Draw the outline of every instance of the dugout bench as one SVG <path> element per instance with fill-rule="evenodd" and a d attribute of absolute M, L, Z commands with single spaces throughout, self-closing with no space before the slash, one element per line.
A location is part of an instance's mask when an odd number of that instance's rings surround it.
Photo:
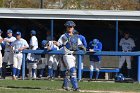
<path fill-rule="evenodd" d="M 99 73 L 105 73 L 105 77 L 104 75 L 105 79 L 105 80 L 109 80 L 110 79 L 110 75 L 113 73 L 115 73 L 115 75 L 117 75 L 119 71 L 119 67 L 118 69 L 119 63 L 119 57 L 117 56 L 102 56 L 102 59 L 100 65 L 100 69 Z M 89 66 L 90 68 L 90 64 L 89 55 L 85 55 L 83 59 L 84 69 L 83 67 L 83 72 L 89 72 L 90 71 Z M 97 71 L 95 70 L 94 70 L 95 72 Z M 115 77 L 114 75 L 113 77 Z"/>

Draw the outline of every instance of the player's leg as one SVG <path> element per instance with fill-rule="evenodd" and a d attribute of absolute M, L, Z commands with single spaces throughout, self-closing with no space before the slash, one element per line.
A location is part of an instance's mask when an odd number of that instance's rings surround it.
<path fill-rule="evenodd" d="M 38 64 L 37 67 L 37 68 L 39 72 L 39 78 L 42 78 L 44 72 L 45 66 L 45 64 L 43 63 L 42 64 Z M 41 61 L 43 62 L 43 60 Z"/>
<path fill-rule="evenodd" d="M 2 78 L 5 79 L 6 73 L 6 68 L 9 58 L 9 52 L 5 52 L 4 55 L 2 66 Z"/>
<path fill-rule="evenodd" d="M 131 56 L 126 56 L 127 69 L 127 76 L 128 78 L 131 77 Z"/>
<path fill-rule="evenodd" d="M 48 74 L 47 78 L 49 78 L 53 76 L 53 67 L 52 69 L 53 63 L 53 56 L 51 55 L 49 56 L 48 67 Z"/>
<path fill-rule="evenodd" d="M 78 86 L 77 76 L 76 72 L 76 68 L 75 67 L 71 67 L 73 68 L 70 68 L 70 78 L 72 86 L 75 92 L 79 87 Z"/>
<path fill-rule="evenodd" d="M 40 59 L 42 60 L 42 64 L 40 64 L 40 69 L 39 72 L 40 70 L 39 75 L 40 78 L 44 76 L 44 73 L 47 62 L 47 58 L 42 58 L 44 59 Z"/>
<path fill-rule="evenodd" d="M 32 65 L 33 64 L 29 63 L 27 65 L 29 71 L 29 75 L 28 78 L 31 79 L 32 77 Z"/>
<path fill-rule="evenodd" d="M 32 63 L 32 78 L 35 79 L 36 79 L 36 75 L 37 63 Z"/>
<path fill-rule="evenodd" d="M 90 81 L 93 77 L 94 66 L 94 62 L 92 61 L 90 61 Z"/>
<path fill-rule="evenodd" d="M 0 77 L 2 74 L 2 55 L 0 50 Z"/>
<path fill-rule="evenodd" d="M 69 89 L 70 77 L 70 68 L 75 67 L 75 57 L 72 55 L 64 55 L 63 58 L 64 64 L 66 65 L 67 69 L 64 79 L 63 86 L 64 84 L 64 88 L 65 86 L 67 91 Z M 71 78 L 71 80 L 72 80 L 72 79 Z M 73 84 L 72 85 L 73 87 Z"/>
<path fill-rule="evenodd" d="M 10 66 L 12 72 L 13 64 L 13 55 L 15 55 L 11 52 L 10 51 L 9 58 Z"/>
<path fill-rule="evenodd" d="M 18 60 L 17 68 L 17 72 L 16 76 L 19 77 L 21 68 L 23 55 L 21 54 L 23 53 L 19 53 L 18 55 L 17 53 L 17 62 Z"/>
<path fill-rule="evenodd" d="M 57 77 L 58 75 L 58 70 L 57 72 L 58 66 L 58 59 L 57 55 L 54 56 L 53 69 L 53 77 Z"/>
<path fill-rule="evenodd" d="M 76 62 L 76 58 L 72 55 L 68 55 L 64 57 L 66 57 L 66 62 L 68 65 L 68 67 L 70 71 L 69 70 L 70 74 L 70 79 L 72 86 L 74 90 L 74 91 L 78 91 L 78 87 L 79 89 L 78 84 L 76 72 L 76 67 L 75 66 Z"/>
<path fill-rule="evenodd" d="M 100 61 L 96 62 L 95 63 L 96 75 L 96 79 L 98 79 L 100 70 Z"/>
<path fill-rule="evenodd" d="M 62 60 L 60 62 L 60 71 L 61 75 L 60 76 L 64 78 L 66 70 L 66 66 L 65 65 L 63 61 L 62 63 L 63 59 L 62 57 Z"/>
<path fill-rule="evenodd" d="M 67 71 L 65 71 L 64 79 L 63 83 L 62 88 L 66 90 L 70 90 L 70 86 L 69 88 L 70 82 L 70 74 L 68 69 Z"/>
<path fill-rule="evenodd" d="M 121 56 L 120 58 L 119 65 L 120 73 L 122 73 L 121 69 L 122 71 L 122 67 L 124 63 L 126 58 L 124 57 L 126 56 Z"/>
<path fill-rule="evenodd" d="M 14 56 L 13 61 L 14 59 L 13 64 L 13 70 L 12 68 L 13 78 L 11 79 L 16 80 L 16 76 L 18 64 L 18 59 L 17 54 L 14 54 Z"/>

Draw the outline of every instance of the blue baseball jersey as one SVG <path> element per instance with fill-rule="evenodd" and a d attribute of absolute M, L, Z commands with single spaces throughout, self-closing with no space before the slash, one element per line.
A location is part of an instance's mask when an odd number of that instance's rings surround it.
<path fill-rule="evenodd" d="M 89 44 L 88 49 L 93 49 L 96 53 L 98 51 L 102 51 L 102 43 L 101 42 L 97 42 L 95 45 L 92 40 Z M 101 56 L 94 55 L 90 55 L 90 61 L 94 61 L 97 62 L 101 60 Z"/>
<path fill-rule="evenodd" d="M 79 37 L 84 47 L 87 48 L 87 43 L 85 37 L 83 35 L 79 35 Z"/>

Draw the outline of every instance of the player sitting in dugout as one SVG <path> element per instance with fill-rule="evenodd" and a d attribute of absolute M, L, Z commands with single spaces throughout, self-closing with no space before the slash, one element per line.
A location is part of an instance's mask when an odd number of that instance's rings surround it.
<path fill-rule="evenodd" d="M 100 68 L 101 56 L 94 55 L 90 55 L 90 80 L 92 80 L 93 76 L 93 72 L 94 70 L 97 71 L 96 76 L 97 77 L 94 79 L 98 79 L 99 73 Z M 102 51 L 102 43 L 97 39 L 92 39 L 94 40 L 90 41 L 88 48 L 90 52 L 93 52 Z"/>

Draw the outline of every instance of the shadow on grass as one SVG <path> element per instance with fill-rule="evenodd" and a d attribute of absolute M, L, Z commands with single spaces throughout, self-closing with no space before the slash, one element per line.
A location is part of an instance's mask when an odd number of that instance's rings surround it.
<path fill-rule="evenodd" d="M 9 88 L 18 89 L 31 89 L 35 90 L 33 89 L 40 90 L 55 90 L 50 88 L 46 88 L 34 87 L 23 87 L 11 86 L 0 86 L 1 87 Z"/>

